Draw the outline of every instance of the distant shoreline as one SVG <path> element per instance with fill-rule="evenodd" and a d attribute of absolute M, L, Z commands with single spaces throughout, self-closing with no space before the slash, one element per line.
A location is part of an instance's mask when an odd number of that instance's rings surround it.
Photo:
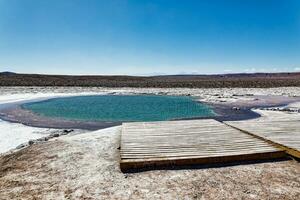
<path fill-rule="evenodd" d="M 111 87 L 115 88 L 118 87 L 157 88 L 259 88 L 282 87 L 293 87 L 300 86 L 300 72 L 290 73 L 275 73 L 233 74 L 202 75 L 175 75 L 153 76 L 102 76 L 91 75 L 89 76 L 83 75 L 79 76 L 61 75 L 24 74 L 22 74 L 3 72 L 5 73 L 0 73 L 0 86 L 36 86 L 51 87 L 49 86 L 58 87 Z"/>

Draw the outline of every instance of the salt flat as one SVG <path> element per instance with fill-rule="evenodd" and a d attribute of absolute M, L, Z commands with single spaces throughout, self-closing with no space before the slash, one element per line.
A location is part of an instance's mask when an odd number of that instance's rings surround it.
<path fill-rule="evenodd" d="M 300 170 L 299 163 L 295 161 L 270 162 L 247 165 L 241 165 L 218 168 L 149 171 L 131 174 L 125 174 L 120 171 L 119 162 L 119 148 L 121 133 L 121 126 L 95 131 L 90 131 L 83 134 L 72 134 L 52 139 L 46 142 L 38 143 L 11 153 L 0 155 L 0 199 L 105 199 L 299 199 L 300 177 Z M 243 99 L 249 101 L 256 101 L 252 95 L 281 95 L 289 97 L 299 96 L 300 88 L 243 89 L 245 88 L 235 89 L 150 89 L 140 90 L 132 88 L 128 89 L 88 88 L 73 88 L 11 87 L 5 88 L 1 87 L 0 92 L 1 103 L 5 103 L 7 98 L 11 102 L 28 98 L 33 99 L 39 96 L 48 97 L 59 94 L 63 95 L 72 93 L 78 95 L 94 92 L 93 94 L 112 93 L 137 92 L 152 92 L 158 94 L 163 92 L 186 95 L 191 94 L 209 102 L 218 102 L 222 101 L 233 102 Z M 262 113 L 262 119 L 276 116 L 287 119 L 295 118 L 297 114 L 273 111 L 255 111 Z M 8 123 L 6 130 L 9 130 L 7 137 L 18 134 L 13 124 Z M 38 129 L 27 127 L 31 132 Z M 3 132 L 0 130 L 0 138 L 4 137 Z M 29 133 L 27 140 L 32 138 Z M 15 146 L 20 145 L 14 142 Z M 0 124 L 5 123 L 0 120 Z"/>
<path fill-rule="evenodd" d="M 8 101 L 12 102 L 43 97 L 59 96 L 78 95 L 105 94 L 155 94 L 178 95 L 189 95 L 200 98 L 201 101 L 210 102 L 235 102 L 239 100 L 255 100 L 254 96 L 259 95 L 269 96 L 273 95 L 277 96 L 294 97 L 300 97 L 300 87 L 290 87 L 268 88 L 125 88 L 116 88 L 94 87 L 0 87 L 0 103 L 8 102 Z"/>
<path fill-rule="evenodd" d="M 31 139 L 37 139 L 45 136 L 48 135 L 51 130 L 50 129 L 36 128 L 25 126 L 21 124 L 11 123 L 4 121 L 0 120 L 0 154 L 6 152 L 15 148 L 19 145 L 26 142 Z"/>

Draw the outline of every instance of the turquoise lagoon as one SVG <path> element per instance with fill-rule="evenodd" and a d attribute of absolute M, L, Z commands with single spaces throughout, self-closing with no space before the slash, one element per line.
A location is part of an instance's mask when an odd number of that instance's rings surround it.
<path fill-rule="evenodd" d="M 214 116 L 213 110 L 207 105 L 194 101 L 194 98 L 183 96 L 170 96 L 148 95 L 98 95 L 94 96 L 82 96 L 58 98 L 37 102 L 27 103 L 22 105 L 23 108 L 31 111 L 37 114 L 48 117 L 68 119 L 72 120 L 91 121 L 110 121 L 114 122 L 127 121 L 160 121 L 178 119 Z"/>

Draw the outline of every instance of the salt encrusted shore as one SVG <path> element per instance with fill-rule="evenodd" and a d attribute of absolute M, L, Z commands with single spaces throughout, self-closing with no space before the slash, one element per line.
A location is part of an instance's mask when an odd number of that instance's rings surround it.
<path fill-rule="evenodd" d="M 249 111 L 251 108 L 277 106 L 295 102 L 300 100 L 300 88 L 296 87 L 270 88 L 266 89 L 254 88 L 218 88 L 202 89 L 180 88 L 114 88 L 88 87 L 0 87 L 0 110 L 4 107 L 9 107 L 16 104 L 28 101 L 37 101 L 50 98 L 83 95 L 119 94 L 145 94 L 168 95 L 184 95 L 196 97 L 200 101 L 213 105 L 216 110 L 220 115 L 219 120 L 239 120 L 258 117 L 259 115 Z M 29 112 L 22 110 L 22 112 L 17 108 L 7 115 L 1 116 L 2 119 L 6 119 L 15 122 L 22 122 L 20 119 L 24 119 L 23 124 L 34 125 L 45 128 L 37 128 L 25 126 L 17 123 L 11 123 L 0 121 L 0 127 L 3 131 L 1 135 L 0 146 L 0 153 L 2 153 L 28 142 L 28 141 L 49 135 L 51 131 L 62 131 L 55 128 L 66 129 L 78 129 L 80 128 L 94 130 L 121 124 L 107 122 L 103 123 L 91 122 L 86 123 L 51 119 L 45 118 L 43 121 L 42 118 L 36 119 L 36 116 Z M 19 120 L 13 119 L 21 113 L 22 115 Z M 30 118 L 34 123 L 27 122 Z M 51 130 L 47 128 L 52 127 Z M 25 112 L 25 117 L 23 116 Z"/>
<path fill-rule="evenodd" d="M 39 98 L 46 98 L 50 96 L 56 96 L 56 97 L 77 95 L 110 94 L 154 94 L 181 95 L 187 95 L 197 97 L 204 102 L 234 102 L 240 100 L 255 100 L 255 96 L 267 95 L 272 96 L 297 97 L 300 97 L 300 87 L 291 87 L 269 88 L 199 88 L 113 88 L 91 87 L 0 87 L 0 103 L 6 103 Z"/>
<path fill-rule="evenodd" d="M 12 123 L 0 120 L 0 155 L 4 153 L 8 154 L 29 146 L 35 143 L 47 141 L 55 137 L 57 137 L 71 133 L 80 133 L 85 132 L 82 130 L 72 130 L 74 129 L 68 130 L 53 129 L 43 128 L 38 128 L 26 126 L 16 123 Z"/>
<path fill-rule="evenodd" d="M 0 199 L 300 199 L 300 166 L 298 162 L 293 160 L 228 166 L 197 169 L 167 170 L 150 171 L 131 174 L 124 174 L 120 172 L 119 163 L 119 154 L 118 150 L 120 138 L 120 126 L 94 131 L 78 132 L 51 138 L 47 141 L 37 142 L 25 148 L 0 155 Z M 287 102 L 290 97 L 300 97 L 300 88 L 243 89 L 142 89 L 124 88 L 118 89 L 96 88 L 0 88 L 0 103 L 6 103 L 39 98 L 47 98 L 53 96 L 60 96 L 84 94 L 98 94 L 131 92 L 199 96 L 202 101 L 223 103 L 233 105 L 237 102 L 243 102 L 245 106 L 253 106 L 259 101 L 268 105 L 276 105 L 280 98 L 280 102 Z M 43 137 L 56 131 L 56 129 L 46 129 L 36 128 L 0 121 L 0 129 L 5 126 L 5 135 L 0 131 L 0 139 L 27 133 L 26 138 L 30 140 L 33 134 L 39 134 Z M 288 119 L 299 119 L 300 114 L 296 112 L 282 111 L 276 111 L 272 110 L 254 110 L 261 114 L 263 118 L 278 117 Z M 288 104 L 287 108 L 300 108 L 298 103 Z M 262 96 L 260 95 L 269 95 L 269 97 Z"/>
<path fill-rule="evenodd" d="M 7 121 L 20 123 L 31 126 L 43 128 L 54 128 L 96 130 L 114 126 L 122 124 L 118 122 L 80 121 L 63 119 L 49 118 L 37 115 L 27 110 L 22 109 L 19 105 L 21 102 L 32 101 L 37 101 L 50 98 L 54 98 L 68 96 L 86 95 L 121 94 L 125 94 L 129 95 L 134 94 L 176 95 L 181 95 L 192 96 L 199 101 L 211 105 L 217 115 L 213 117 L 201 117 L 198 119 L 211 118 L 221 121 L 227 120 L 228 121 L 249 119 L 259 117 L 257 113 L 252 112 L 250 108 L 276 106 L 281 106 L 295 101 L 299 101 L 300 99 L 297 88 L 278 88 L 266 89 L 266 91 L 261 91 L 261 89 L 246 88 L 222 89 L 201 89 L 179 88 L 100 88 L 96 87 L 92 88 L 77 87 L 63 88 L 28 87 L 4 87 L 2 92 L 4 95 L 0 97 L 0 101 L 8 103 L 7 108 L 2 110 L 0 104 L 0 118 Z"/>

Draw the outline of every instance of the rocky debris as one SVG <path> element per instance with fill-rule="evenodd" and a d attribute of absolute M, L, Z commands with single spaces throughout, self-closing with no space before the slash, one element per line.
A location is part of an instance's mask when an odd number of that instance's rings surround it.
<path fill-rule="evenodd" d="M 66 133 L 67 134 L 74 131 L 73 129 L 67 130 L 66 129 L 62 131 L 64 132 L 62 133 Z"/>
<path fill-rule="evenodd" d="M 21 144 L 17 146 L 16 149 L 20 149 L 26 147 L 28 145 L 24 144 Z"/>
<path fill-rule="evenodd" d="M 165 92 L 159 92 L 156 94 L 161 95 L 167 95 L 167 93 Z"/>
<path fill-rule="evenodd" d="M 49 137 L 54 138 L 54 137 L 58 137 L 61 136 L 57 133 L 53 133 L 49 135 Z"/>
<path fill-rule="evenodd" d="M 34 144 L 36 140 L 29 140 L 28 143 L 28 145 L 30 145 Z"/>
<path fill-rule="evenodd" d="M 234 93 L 230 96 L 235 97 L 243 97 L 247 96 L 245 97 L 250 96 L 254 96 L 254 94 L 242 93 L 244 94 L 240 93 L 241 94 L 237 93 Z"/>
<path fill-rule="evenodd" d="M 293 113 L 300 113 L 300 108 L 286 107 L 270 107 L 268 108 L 260 108 L 261 110 L 274 111 L 290 112 Z"/>
<path fill-rule="evenodd" d="M 45 137 L 42 137 L 38 139 L 33 140 L 29 140 L 28 142 L 21 144 L 16 147 L 16 149 L 21 149 L 34 144 L 38 143 L 45 142 L 53 138 L 56 138 L 61 136 L 66 135 L 74 131 L 73 129 L 68 130 L 66 129 L 62 131 L 56 131 L 52 133 Z"/>
<path fill-rule="evenodd" d="M 240 110 L 240 108 L 238 107 L 232 107 L 232 110 Z"/>
<path fill-rule="evenodd" d="M 41 137 L 43 138 L 36 139 L 36 141 L 43 142 L 44 141 L 48 141 L 48 137 Z"/>

